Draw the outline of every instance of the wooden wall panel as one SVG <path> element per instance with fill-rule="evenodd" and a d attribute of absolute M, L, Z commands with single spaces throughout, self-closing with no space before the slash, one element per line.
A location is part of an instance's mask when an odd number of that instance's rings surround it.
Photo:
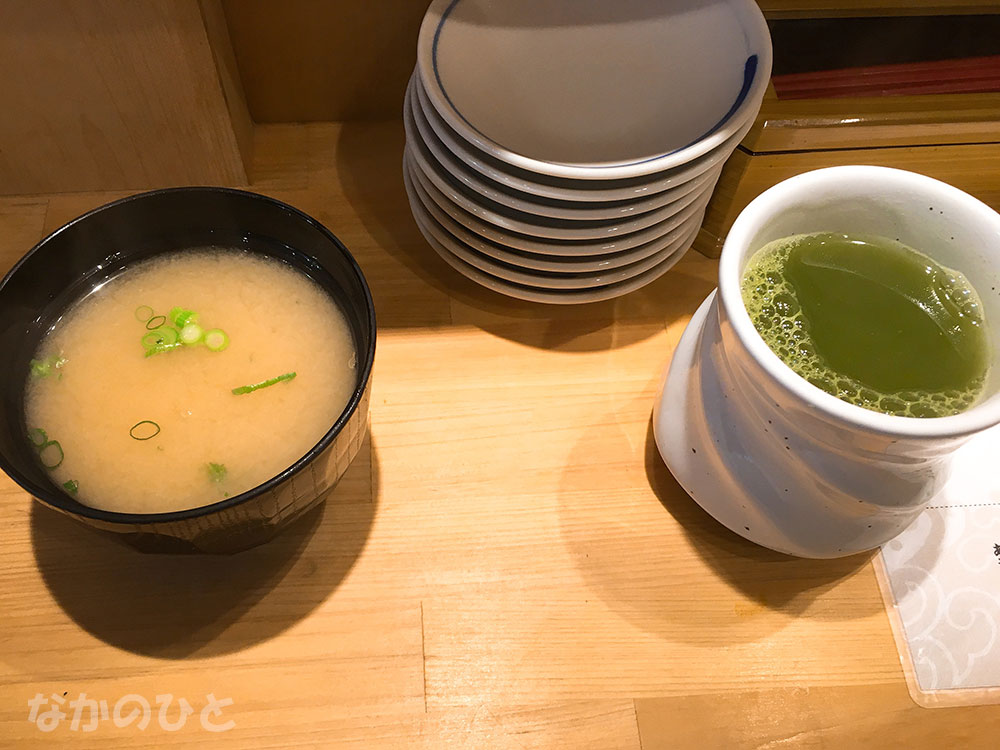
<path fill-rule="evenodd" d="M 221 0 L 199 0 L 205 29 L 213 56 L 223 96 L 228 110 L 233 131 L 245 170 L 249 170 L 252 159 L 254 139 L 254 125 L 249 112 L 238 66 L 233 49 Z"/>
<path fill-rule="evenodd" d="M 417 33 L 429 0 L 378 0 L 374 3 L 340 0 L 224 0 L 225 11 L 251 114 L 257 122 L 368 120 L 399 118 L 406 82 L 414 65 Z"/>
<path fill-rule="evenodd" d="M 0 0 L 0 164 L 0 194 L 139 189 L 189 183 L 244 184 L 253 140 L 253 121 L 278 122 L 397 119 L 407 78 L 414 63 L 417 32 L 429 0 L 380 0 L 374 4 L 345 0 Z M 896 0 L 758 0 L 769 16 L 951 12 L 1000 12 L 1000 4 L 978 0 L 922 0 L 905 4 Z M 817 138 L 841 137 L 820 128 Z M 830 144 L 811 143 L 797 148 L 815 148 Z"/>
<path fill-rule="evenodd" d="M 368 3 L 346 0 L 222 0 L 252 118 L 259 122 L 329 121 L 391 119 L 398 117 L 406 81 L 414 65 L 417 33 L 429 0 L 380 0 Z M 1000 3 L 991 0 L 797 0 L 757 0 L 769 18 L 824 16 L 904 15 L 972 13 L 1000 13 Z"/>
<path fill-rule="evenodd" d="M 198 0 L 0 0 L 0 194 L 145 188 L 192 183 L 245 183 L 244 164 Z M 249 121 L 238 126 L 248 135 Z"/>

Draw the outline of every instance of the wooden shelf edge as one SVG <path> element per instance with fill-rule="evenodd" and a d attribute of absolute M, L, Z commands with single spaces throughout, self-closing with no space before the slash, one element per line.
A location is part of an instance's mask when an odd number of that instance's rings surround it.
<path fill-rule="evenodd" d="M 773 153 L 791 151 L 979 143 L 993 143 L 1000 140 L 1000 93 L 986 93 L 862 98 L 781 100 L 772 97 L 765 100 L 756 123 L 740 145 L 755 153 Z"/>

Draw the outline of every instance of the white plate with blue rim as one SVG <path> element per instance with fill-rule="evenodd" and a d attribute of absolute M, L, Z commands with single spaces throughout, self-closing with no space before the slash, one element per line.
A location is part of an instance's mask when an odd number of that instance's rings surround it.
<path fill-rule="evenodd" d="M 692 213 L 697 210 L 694 199 L 686 208 L 661 223 L 632 233 L 614 237 L 591 240 L 560 240 L 548 239 L 510 231 L 484 221 L 462 208 L 434 186 L 421 170 L 413 168 L 411 175 L 420 186 L 427 197 L 451 218 L 469 230 L 488 240 L 513 249 L 542 254 L 570 257 L 580 255 L 588 256 L 617 253 L 632 250 L 661 238 L 680 224 Z M 410 166 L 409 149 L 404 149 L 404 161 Z M 704 193 L 710 195 L 715 184 L 708 184 Z"/>
<path fill-rule="evenodd" d="M 597 238 L 551 237 L 542 237 L 508 229 L 487 221 L 457 204 L 453 198 L 439 189 L 419 168 L 411 163 L 408 147 L 404 149 L 404 157 L 412 167 L 412 175 L 431 199 L 454 220 L 484 238 L 515 249 L 544 254 L 564 255 L 613 253 L 634 248 L 660 238 L 687 218 L 689 209 L 701 198 L 711 195 L 716 180 L 709 180 L 700 191 L 687 194 L 678 202 L 677 211 L 661 222 L 633 232 Z"/>
<path fill-rule="evenodd" d="M 413 110 L 418 113 L 417 124 L 425 123 L 428 129 L 454 158 L 449 163 L 459 163 L 517 195 L 535 196 L 549 199 L 579 202 L 606 202 L 626 200 L 638 203 L 645 202 L 655 208 L 672 199 L 662 194 L 691 180 L 724 161 L 730 156 L 754 124 L 755 116 L 750 116 L 737 131 L 717 147 L 679 166 L 637 178 L 612 180 L 584 180 L 541 175 L 502 162 L 482 151 L 458 135 L 444 122 L 426 97 L 419 73 L 413 76 Z"/>
<path fill-rule="evenodd" d="M 419 203 L 410 205 L 413 211 L 420 211 L 456 241 L 498 261 L 523 268 L 558 273 L 577 273 L 591 271 L 605 271 L 636 263 L 661 252 L 686 232 L 687 227 L 682 223 L 658 238 L 636 248 L 616 253 L 589 255 L 547 255 L 521 251 L 490 241 L 471 231 L 453 219 L 430 198 L 415 179 L 412 184 L 413 192 Z M 700 207 L 695 204 L 688 209 L 691 216 L 695 215 Z"/>
<path fill-rule="evenodd" d="M 679 243 L 679 248 L 654 267 L 626 281 L 588 289 L 556 290 L 509 282 L 480 270 L 458 257 L 439 242 L 423 223 L 423 219 L 419 213 L 414 213 L 414 220 L 426 241 L 445 262 L 461 274 L 487 288 L 504 295 L 528 301 L 555 304 L 582 304 L 602 301 L 619 297 L 649 284 L 667 272 L 686 254 L 700 226 L 700 220 L 692 227 L 690 233 Z M 408 190 L 412 189 L 409 173 L 404 168 L 404 183 Z M 411 205 L 414 198 L 411 192 Z"/>
<path fill-rule="evenodd" d="M 459 178 L 447 171 L 428 154 L 418 139 L 407 139 L 407 150 L 414 168 L 419 169 L 437 188 L 463 209 L 496 226 L 516 232 L 554 239 L 594 239 L 628 234 L 662 222 L 682 210 L 704 192 L 706 185 L 713 184 L 721 171 L 721 167 L 712 170 L 687 183 L 671 193 L 672 201 L 656 209 L 639 214 L 600 219 L 578 216 L 573 218 L 551 217 L 513 208 L 470 190 Z"/>
<path fill-rule="evenodd" d="M 721 145 L 758 111 L 770 76 L 772 57 L 768 27 L 755 0 L 503 0 L 433 0 L 423 19 L 418 39 L 417 64 L 430 104 L 457 134 L 496 159 L 539 174 L 594 180 L 630 178 L 655 173 L 687 163 Z"/>
<path fill-rule="evenodd" d="M 702 224 L 705 200 L 697 207 L 701 210 L 694 214 L 670 233 L 670 241 L 654 253 L 631 264 L 614 268 L 602 268 L 595 271 L 583 271 L 572 267 L 570 262 L 564 263 L 564 267 L 555 271 L 522 267 L 518 262 L 501 261 L 489 255 L 478 252 L 475 248 L 460 241 L 432 217 L 419 193 L 419 188 L 410 177 L 409 193 L 411 209 L 415 219 L 425 234 L 429 233 L 446 249 L 469 265 L 505 281 L 554 290 L 573 290 L 604 286 L 628 280 L 657 266 L 674 252 L 680 249 L 683 242 L 690 236 L 692 227 Z"/>
<path fill-rule="evenodd" d="M 584 221 L 616 219 L 626 219 L 651 213 L 672 202 L 698 182 L 694 179 L 705 173 L 692 174 L 691 178 L 652 195 L 611 201 L 583 201 L 551 198 L 518 191 L 485 176 L 459 159 L 444 144 L 428 123 L 415 94 L 416 78 L 411 78 L 404 100 L 403 112 L 407 143 L 412 145 L 412 151 L 427 172 L 427 164 L 436 172 L 448 175 L 468 190 L 473 200 L 483 198 L 515 210 L 544 217 Z M 705 159 L 706 170 L 715 163 Z"/>

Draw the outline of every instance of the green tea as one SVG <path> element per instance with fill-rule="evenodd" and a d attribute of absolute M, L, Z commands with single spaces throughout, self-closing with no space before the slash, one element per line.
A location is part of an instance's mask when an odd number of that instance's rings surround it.
<path fill-rule="evenodd" d="M 970 407 L 983 391 L 991 353 L 981 301 L 966 277 L 899 242 L 878 237 L 820 233 L 783 238 L 765 246 L 750 259 L 742 281 L 742 295 L 747 311 L 765 342 L 781 359 L 806 380 L 845 401 L 869 409 L 899 416 L 940 417 L 958 413 Z"/>

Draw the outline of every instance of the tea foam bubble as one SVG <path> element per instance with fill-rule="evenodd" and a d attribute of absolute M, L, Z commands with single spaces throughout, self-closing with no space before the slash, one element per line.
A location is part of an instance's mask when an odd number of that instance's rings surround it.
<path fill-rule="evenodd" d="M 743 301 L 755 328 L 770 348 L 795 372 L 812 384 L 848 403 L 892 415 L 911 417 L 942 417 L 959 413 L 971 407 L 983 389 L 985 378 L 979 378 L 964 389 L 884 391 L 874 388 L 828 366 L 818 354 L 794 287 L 787 277 L 785 269 L 792 251 L 804 242 L 835 235 L 823 234 L 801 234 L 777 240 L 763 247 L 750 259 L 741 284 Z M 950 271 L 947 278 L 946 294 L 960 306 L 962 314 L 981 321 L 981 304 L 977 294 L 962 274 Z"/>

